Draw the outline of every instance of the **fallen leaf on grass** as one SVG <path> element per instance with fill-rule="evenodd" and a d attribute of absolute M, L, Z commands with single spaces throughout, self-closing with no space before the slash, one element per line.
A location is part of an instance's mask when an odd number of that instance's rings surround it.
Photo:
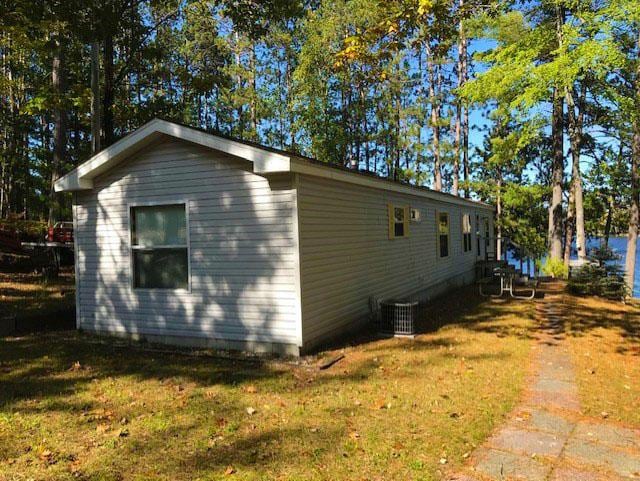
<path fill-rule="evenodd" d="M 82 369 L 81 363 L 79 361 L 75 361 L 71 367 L 70 367 L 69 371 L 78 371 Z"/>
<path fill-rule="evenodd" d="M 379 399 L 381 400 L 376 401 L 373 406 L 373 409 L 379 409 L 377 410 L 386 409 L 390 409 L 391 407 L 391 403 L 387 403 L 384 399 Z"/>
<path fill-rule="evenodd" d="M 111 427 L 109 424 L 105 423 L 101 423 L 96 426 L 96 432 L 100 434 L 102 434 L 108 431 Z"/>
<path fill-rule="evenodd" d="M 70 472 L 74 475 L 79 475 L 80 471 L 80 462 L 79 460 L 75 460 L 70 463 L 69 468 Z"/>
<path fill-rule="evenodd" d="M 212 399 L 216 397 L 217 396 L 217 392 L 213 390 L 207 390 L 205 393 L 205 397 L 208 399 Z"/>
<path fill-rule="evenodd" d="M 55 454 L 51 451 L 47 449 L 45 449 L 40 453 L 39 458 L 47 464 L 50 465 L 54 464 L 57 462 Z"/>
<path fill-rule="evenodd" d="M 247 407 L 246 410 L 247 414 L 252 415 L 256 413 L 256 410 L 252 407 Z"/>

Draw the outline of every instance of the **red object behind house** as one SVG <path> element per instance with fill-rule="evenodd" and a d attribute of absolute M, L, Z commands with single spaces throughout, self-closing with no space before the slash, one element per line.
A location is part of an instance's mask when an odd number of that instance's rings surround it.
<path fill-rule="evenodd" d="M 46 239 L 49 242 L 69 243 L 73 243 L 74 239 L 73 230 L 73 222 L 58 222 L 49 227 Z"/>

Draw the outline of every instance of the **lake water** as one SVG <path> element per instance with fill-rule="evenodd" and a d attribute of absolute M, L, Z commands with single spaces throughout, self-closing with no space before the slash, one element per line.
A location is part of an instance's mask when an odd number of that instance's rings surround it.
<path fill-rule="evenodd" d="M 609 246 L 620 258 L 617 262 L 624 268 L 627 249 L 627 238 L 626 237 L 610 237 L 609 242 Z M 636 260 L 635 271 L 635 277 L 633 293 L 633 297 L 637 297 L 640 298 L 640 263 Z M 590 238 L 587 242 L 587 251 L 589 252 L 592 248 L 596 247 L 600 244 L 601 240 L 600 238 Z M 640 258 L 640 243 L 639 242 L 637 248 L 636 259 Z M 510 258 L 511 263 L 517 264 L 519 262 Z M 575 253 L 572 253 L 572 258 L 575 258 Z M 526 265 L 523 271 L 527 272 Z"/>

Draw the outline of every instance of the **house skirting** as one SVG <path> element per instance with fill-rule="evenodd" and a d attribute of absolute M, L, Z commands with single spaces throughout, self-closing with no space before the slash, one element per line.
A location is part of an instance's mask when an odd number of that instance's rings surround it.
<path fill-rule="evenodd" d="M 300 349 L 297 345 L 281 343 L 256 341 L 242 341 L 213 338 L 207 338 L 192 336 L 159 335 L 153 334 L 121 332 L 115 332 L 85 329 L 83 327 L 82 331 L 104 336 L 113 336 L 137 342 L 146 342 L 153 344 L 206 349 L 213 349 L 250 352 L 260 354 L 274 354 L 280 356 L 300 356 Z"/>

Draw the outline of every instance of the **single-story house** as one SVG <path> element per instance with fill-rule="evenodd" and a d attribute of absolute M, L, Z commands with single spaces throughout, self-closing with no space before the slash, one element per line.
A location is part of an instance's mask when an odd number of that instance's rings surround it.
<path fill-rule="evenodd" d="M 73 192 L 77 296 L 77 328 L 84 330 L 172 344 L 297 354 L 359 326 L 369 318 L 371 298 L 431 298 L 450 287 L 472 282 L 476 260 L 484 257 L 493 227 L 493 206 L 343 168 L 247 142 L 230 139 L 156 118 L 85 162 L 56 182 L 56 192 Z"/>

